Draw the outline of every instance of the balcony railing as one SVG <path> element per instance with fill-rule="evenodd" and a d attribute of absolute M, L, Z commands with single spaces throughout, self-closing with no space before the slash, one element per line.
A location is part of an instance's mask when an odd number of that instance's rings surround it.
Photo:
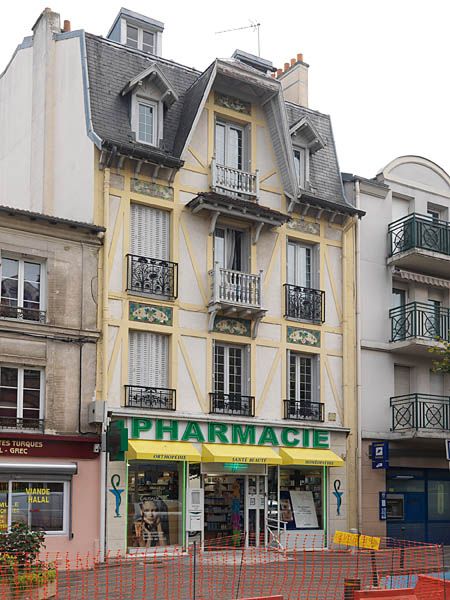
<path fill-rule="evenodd" d="M 259 195 L 259 176 L 257 170 L 255 174 L 237 169 L 218 164 L 214 158 L 211 163 L 212 175 L 212 189 L 220 193 L 231 194 L 234 196 L 244 196 L 250 200 L 257 200 Z"/>
<path fill-rule="evenodd" d="M 322 422 L 324 421 L 324 403 L 316 402 L 299 401 L 287 399 L 288 400 L 284 400 L 284 419 L 303 420 Z"/>
<path fill-rule="evenodd" d="M 45 429 L 45 420 L 43 419 L 24 418 L 8 417 L 0 416 L 0 429 L 19 430 L 36 430 L 44 433 Z"/>
<path fill-rule="evenodd" d="M 232 415 L 253 417 L 255 413 L 255 400 L 253 396 L 249 396 L 237 394 L 227 394 L 219 392 L 214 393 L 210 393 L 210 413 L 217 414 Z"/>
<path fill-rule="evenodd" d="M 176 410 L 176 390 L 170 389 L 141 386 L 137 386 L 125 385 L 125 406 L 132 408 L 147 409 L 168 410 L 172 411 Z"/>
<path fill-rule="evenodd" d="M 450 342 L 450 309 L 441 307 L 435 307 L 429 304 L 420 302 L 411 302 L 391 309 L 389 313 L 391 320 L 391 341 L 394 342 L 418 337 L 432 339 L 441 338 Z"/>
<path fill-rule="evenodd" d="M 262 288 L 261 284 L 262 278 L 262 270 L 259 275 L 253 274 L 245 273 L 219 267 L 219 263 L 216 263 L 214 268 L 210 273 L 211 277 L 212 295 L 212 303 L 224 303 L 254 308 L 261 308 L 262 304 Z"/>
<path fill-rule="evenodd" d="M 411 394 L 409 395 L 398 396 L 390 398 L 390 403 L 392 411 L 392 430 L 397 431 L 414 430 L 423 429 L 437 431 L 449 431 L 450 397 L 442 396 L 418 394 Z"/>
<path fill-rule="evenodd" d="M 432 219 L 431 217 L 418 214 L 411 214 L 394 222 L 389 225 L 390 255 L 392 256 L 398 253 L 406 251 L 415 248 L 432 251 L 450 256 L 450 223 L 445 221 Z"/>
<path fill-rule="evenodd" d="M 0 317 L 14 319 L 22 321 L 32 321 L 41 323 L 45 323 L 46 319 L 46 312 L 38 309 L 32 308 L 27 308 L 14 306 L 10 306 L 4 303 L 0 303 Z"/>
<path fill-rule="evenodd" d="M 173 262 L 152 258 L 129 254 L 127 256 L 127 290 L 138 293 L 162 296 L 174 299 L 178 294 L 178 264 Z"/>
<path fill-rule="evenodd" d="M 321 323 L 325 321 L 325 291 L 287 284 L 285 284 L 285 317 L 317 323 Z"/>

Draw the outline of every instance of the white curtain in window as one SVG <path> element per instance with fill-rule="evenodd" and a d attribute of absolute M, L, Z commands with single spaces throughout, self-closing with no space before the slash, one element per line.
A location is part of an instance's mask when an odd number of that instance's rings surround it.
<path fill-rule="evenodd" d="M 136 331 L 130 331 L 129 336 L 129 384 L 149 387 L 168 388 L 168 336 L 153 333 Z"/>
<path fill-rule="evenodd" d="M 170 212 L 139 204 L 131 203 L 131 253 L 136 255 L 163 260 L 169 260 L 170 254 Z"/>

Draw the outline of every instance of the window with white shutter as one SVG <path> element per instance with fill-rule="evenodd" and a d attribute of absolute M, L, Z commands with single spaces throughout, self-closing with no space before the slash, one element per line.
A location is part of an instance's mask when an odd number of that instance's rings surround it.
<path fill-rule="evenodd" d="M 162 388 L 168 388 L 168 365 L 169 341 L 168 336 L 154 333 L 137 331 L 129 331 L 129 385 Z"/>
<path fill-rule="evenodd" d="M 163 260 L 169 260 L 170 254 L 170 212 L 159 209 L 135 203 L 131 203 L 131 253 L 138 256 Z"/>

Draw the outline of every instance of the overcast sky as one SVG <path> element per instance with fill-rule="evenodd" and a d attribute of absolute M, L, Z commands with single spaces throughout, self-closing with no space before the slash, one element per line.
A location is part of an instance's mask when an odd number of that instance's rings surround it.
<path fill-rule="evenodd" d="M 138 0 L 122 0 L 126 7 L 164 22 L 163 56 L 203 70 L 216 57 L 229 57 L 236 47 L 257 54 L 257 35 L 252 30 L 215 34 L 221 30 L 248 26 L 252 21 L 261 23 L 261 55 L 280 67 L 300 51 L 309 65 L 310 107 L 331 114 L 341 170 L 371 177 L 396 156 L 407 154 L 423 155 L 450 172 L 450 72 L 449 68 L 450 48 L 450 3 L 446 0 L 318 0 L 301 1 L 229 0 L 223 2 L 174 0 L 161 2 Z M 114 0 L 48 0 L 52 9 L 71 21 L 72 29 L 81 29 L 105 36 L 122 2 Z M 2 17 L 0 21 L 0 73 L 5 66 L 18 43 L 26 36 L 45 5 L 37 0 L 16 0 L 2 4 Z"/>

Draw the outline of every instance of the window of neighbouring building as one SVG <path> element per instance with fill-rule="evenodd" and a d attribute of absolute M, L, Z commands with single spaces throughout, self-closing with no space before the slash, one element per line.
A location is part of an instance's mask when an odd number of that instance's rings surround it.
<path fill-rule="evenodd" d="M 17 318 L 34 321 L 39 321 L 43 319 L 42 311 L 45 309 L 44 302 L 43 277 L 44 271 L 42 263 L 2 255 L 0 263 L 1 293 L 0 306 L 0 316 L 12 318 Z"/>
<path fill-rule="evenodd" d="M 0 365 L 0 428 L 43 429 L 44 371 L 40 369 Z"/>
<path fill-rule="evenodd" d="M 40 530 L 49 535 L 54 534 L 66 534 L 68 529 L 68 504 L 69 494 L 68 490 L 69 482 L 33 480 L 19 481 L 0 481 L 0 531 L 8 529 L 13 523 L 26 523 L 31 530 Z"/>

